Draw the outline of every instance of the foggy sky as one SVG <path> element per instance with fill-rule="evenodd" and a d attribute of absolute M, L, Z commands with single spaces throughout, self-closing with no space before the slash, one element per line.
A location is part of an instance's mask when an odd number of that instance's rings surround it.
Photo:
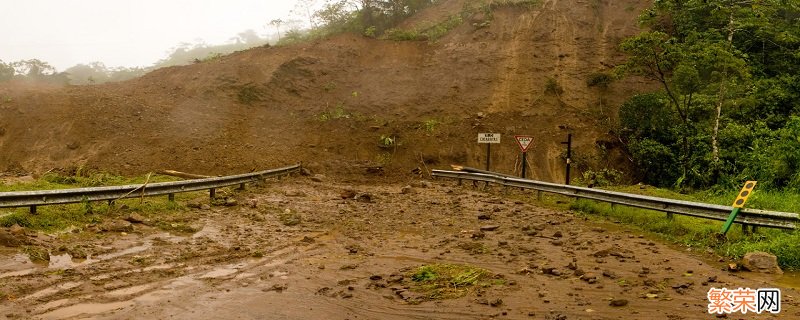
<path fill-rule="evenodd" d="M 35 58 L 48 62 L 60 71 L 79 63 L 99 61 L 110 67 L 123 66 L 149 66 L 168 55 L 168 51 L 182 42 L 194 43 L 199 38 L 210 44 L 223 44 L 240 32 L 251 28 L 260 34 L 274 33 L 274 28 L 268 25 L 269 20 L 280 18 L 286 20 L 295 4 L 295 0 L 78 0 L 0 0 L 0 60 L 7 62 Z"/>

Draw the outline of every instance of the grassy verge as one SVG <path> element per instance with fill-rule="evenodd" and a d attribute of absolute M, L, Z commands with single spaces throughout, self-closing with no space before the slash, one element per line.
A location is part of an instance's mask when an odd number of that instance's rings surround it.
<path fill-rule="evenodd" d="M 543 204 L 562 209 L 571 209 L 586 217 L 603 219 L 622 223 L 643 231 L 650 232 L 669 241 L 690 247 L 712 250 L 722 256 L 739 259 L 747 252 L 762 251 L 774 254 L 783 268 L 800 271 L 800 246 L 795 245 L 800 241 L 800 231 L 792 231 L 761 228 L 754 234 L 744 234 L 738 226 L 731 229 L 723 241 L 717 237 L 723 223 L 719 221 L 676 215 L 673 220 L 667 219 L 665 213 L 649 210 L 634 208 L 588 200 L 567 200 L 567 197 L 551 196 L 544 197 Z M 727 192 L 702 192 L 686 195 L 667 190 L 649 187 L 643 189 L 638 186 L 608 188 L 616 191 L 683 200 L 730 205 L 738 190 Z M 800 212 L 800 194 L 788 192 L 755 191 L 748 201 L 747 207 L 769 210 L 789 212 Z"/>
<path fill-rule="evenodd" d="M 142 199 L 135 198 L 116 201 L 113 207 L 104 202 L 85 202 L 76 204 L 45 206 L 38 207 L 37 214 L 30 214 L 27 208 L 0 209 L 0 226 L 9 227 L 16 224 L 26 228 L 47 232 L 55 232 L 75 228 L 80 229 L 87 225 L 101 223 L 106 219 L 118 217 L 133 213 L 139 214 L 146 218 L 155 217 L 160 214 L 184 210 L 180 203 L 192 200 L 203 195 L 203 192 L 194 192 L 176 194 L 176 202 L 171 202 L 165 197 L 149 197 Z M 113 185 L 141 184 L 147 181 L 151 183 L 177 180 L 176 178 L 165 176 L 145 176 L 130 178 L 122 177 L 101 173 L 70 176 L 54 174 L 48 174 L 34 181 L 9 185 L 0 185 L 0 192 L 36 190 L 48 190 Z M 186 227 L 180 223 L 167 223 L 162 225 L 159 220 L 156 225 L 166 230 L 185 231 Z"/>

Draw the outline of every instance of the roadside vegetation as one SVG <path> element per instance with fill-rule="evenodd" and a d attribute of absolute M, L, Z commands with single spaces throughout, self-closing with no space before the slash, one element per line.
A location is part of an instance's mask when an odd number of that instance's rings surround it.
<path fill-rule="evenodd" d="M 678 215 L 674 215 L 672 219 L 668 219 L 666 213 L 583 199 L 573 200 L 561 196 L 545 194 L 541 203 L 545 206 L 577 212 L 580 216 L 622 224 L 701 253 L 712 253 L 732 259 L 741 259 L 747 252 L 762 251 L 776 255 L 782 268 L 793 270 L 800 270 L 800 248 L 796 245 L 800 240 L 800 231 L 760 228 L 753 233 L 743 231 L 737 223 L 724 238 L 718 236 L 724 222 Z M 724 205 L 730 205 L 737 194 L 738 189 L 726 193 L 702 192 L 683 194 L 671 190 L 651 187 L 629 186 L 611 186 L 603 189 L 680 200 L 701 202 Z M 748 200 L 746 207 L 767 210 L 800 213 L 800 194 L 789 192 L 781 192 L 756 190 Z"/>
<path fill-rule="evenodd" d="M 119 218 L 135 213 L 147 218 L 157 215 L 162 216 L 185 209 L 181 204 L 206 194 L 204 192 L 176 193 L 174 202 L 168 201 L 167 197 L 153 197 L 122 199 L 118 200 L 111 206 L 106 202 L 93 202 L 85 201 L 81 203 L 64 205 L 41 206 L 37 208 L 37 214 L 30 214 L 28 208 L 16 208 L 0 209 L 0 227 L 10 227 L 16 224 L 22 227 L 47 232 L 58 232 L 83 228 L 87 225 L 97 225 L 109 219 Z M 124 185 L 138 185 L 157 182 L 176 181 L 175 177 L 155 175 L 126 178 L 105 173 L 88 173 L 79 168 L 72 172 L 66 173 L 48 173 L 33 181 L 0 186 L 0 192 L 39 190 L 50 190 L 89 187 Z M 170 221 L 166 219 L 157 219 L 164 220 L 154 224 L 163 229 L 173 231 L 188 231 L 188 225 L 182 222 Z"/>

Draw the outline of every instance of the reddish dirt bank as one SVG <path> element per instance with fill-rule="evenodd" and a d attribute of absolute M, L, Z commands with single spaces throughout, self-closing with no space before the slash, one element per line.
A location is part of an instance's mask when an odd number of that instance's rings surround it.
<path fill-rule="evenodd" d="M 100 231 L 80 225 L 74 232 L 51 238 L 41 234 L 36 238 L 53 253 L 49 267 L 32 265 L 12 250 L 0 251 L 0 291 L 8 295 L 0 304 L 0 318 L 17 319 L 167 319 L 487 319 L 708 319 L 706 292 L 711 287 L 778 287 L 771 278 L 759 281 L 742 278 L 743 273 L 732 274 L 660 242 L 651 240 L 618 225 L 590 222 L 570 213 L 539 208 L 514 191 L 507 195 L 498 190 L 486 192 L 443 182 L 419 186 L 401 193 L 401 185 L 348 186 L 331 182 L 316 182 L 298 178 L 231 195 L 240 205 L 184 210 L 147 216 L 125 233 Z M 413 283 L 408 274 L 418 266 L 437 263 L 464 264 L 487 269 L 502 280 L 495 285 L 476 288 L 462 298 L 419 302 L 420 295 L 408 289 Z M 795 290 L 783 287 L 782 319 L 800 317 Z M 185 223 L 197 232 L 168 233 L 153 226 Z M 89 255 L 89 260 L 71 260 L 66 254 L 78 250 Z M 738 315 L 729 318 L 764 318 L 769 316 Z M 299 214 L 299 225 L 288 225 Z"/>

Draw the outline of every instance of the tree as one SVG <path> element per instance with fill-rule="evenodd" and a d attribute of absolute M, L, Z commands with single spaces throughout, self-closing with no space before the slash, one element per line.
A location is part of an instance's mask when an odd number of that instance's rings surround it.
<path fill-rule="evenodd" d="M 269 24 L 275 27 L 277 32 L 278 40 L 279 42 L 281 38 L 281 31 L 280 27 L 283 22 L 283 20 L 281 19 L 274 19 L 270 21 Z"/>
<path fill-rule="evenodd" d="M 17 74 L 21 74 L 31 79 L 43 79 L 47 76 L 55 75 L 56 71 L 54 67 L 49 64 L 38 59 L 30 59 L 28 60 L 22 60 L 12 63 L 12 65 L 16 71 Z"/>
<path fill-rule="evenodd" d="M 15 70 L 13 66 L 9 64 L 4 63 L 1 59 L 0 61 L 0 81 L 6 81 L 12 79 L 15 73 Z"/>

